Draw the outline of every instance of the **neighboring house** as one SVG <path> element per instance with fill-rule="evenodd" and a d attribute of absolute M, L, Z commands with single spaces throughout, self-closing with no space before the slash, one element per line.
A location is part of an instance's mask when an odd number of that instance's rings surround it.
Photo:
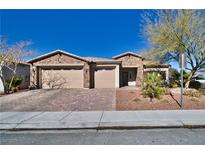
<path fill-rule="evenodd" d="M 118 88 L 124 86 L 141 86 L 143 81 L 144 74 L 149 72 L 158 71 L 163 75 L 164 79 L 168 80 L 169 65 L 162 63 L 154 61 L 145 60 L 143 57 L 132 52 L 128 52 L 115 56 L 111 59 L 107 58 L 81 57 L 61 50 L 57 50 L 38 57 L 28 61 L 32 65 L 31 72 L 31 85 L 40 88 L 103 88 Z"/>
<path fill-rule="evenodd" d="M 28 89 L 30 85 L 30 64 L 25 62 L 22 62 L 17 65 L 16 76 L 20 76 L 22 79 L 23 80 L 21 84 L 20 85 L 20 89 Z M 9 69 L 5 67 L 4 66 L 2 73 L 3 71 L 3 73 L 5 80 L 10 80 L 12 78 L 13 74 L 13 72 Z M 2 89 L 3 91 L 3 88 Z"/>

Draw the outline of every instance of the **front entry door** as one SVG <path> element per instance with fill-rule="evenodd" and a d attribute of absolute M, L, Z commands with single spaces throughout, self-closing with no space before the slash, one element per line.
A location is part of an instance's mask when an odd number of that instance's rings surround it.
<path fill-rule="evenodd" d="M 128 86 L 128 72 L 122 72 L 122 82 L 123 86 Z"/>

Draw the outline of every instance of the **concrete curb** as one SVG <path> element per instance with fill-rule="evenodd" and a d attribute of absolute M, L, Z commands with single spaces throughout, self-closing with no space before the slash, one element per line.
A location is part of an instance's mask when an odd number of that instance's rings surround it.
<path fill-rule="evenodd" d="M 1 126 L 0 130 L 9 131 L 14 131 L 33 130 L 70 130 L 89 129 L 103 130 L 108 129 L 146 129 L 165 128 L 205 128 L 205 124 L 183 124 L 182 122 L 178 122 L 170 124 L 165 123 L 161 122 L 157 124 L 156 123 L 148 122 L 144 122 L 142 125 L 142 122 L 135 125 L 131 125 L 127 124 L 123 125 L 119 123 L 119 124 L 108 123 L 101 125 L 95 125 L 95 126 L 91 124 L 92 125 L 87 124 L 86 126 L 81 126 L 82 123 L 78 125 L 69 126 L 68 124 L 64 123 L 63 125 L 59 126 L 59 124 L 53 124 L 53 123 L 49 125 L 47 122 L 44 126 L 44 124 L 36 124 L 32 126 L 32 124 L 29 124 L 29 126 L 23 125 L 21 124 L 1 124 Z M 4 126 L 5 125 L 5 127 L 1 127 Z M 9 126 L 11 127 L 8 127 Z"/>

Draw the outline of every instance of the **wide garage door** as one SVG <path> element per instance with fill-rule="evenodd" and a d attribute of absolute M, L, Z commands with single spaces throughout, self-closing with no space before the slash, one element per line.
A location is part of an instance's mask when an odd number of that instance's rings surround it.
<path fill-rule="evenodd" d="M 58 88 L 83 88 L 83 69 L 79 67 L 74 67 L 70 68 L 70 67 L 68 68 L 43 68 L 42 71 L 42 87 L 43 89 Z"/>
<path fill-rule="evenodd" d="M 95 69 L 95 75 L 94 73 L 95 79 L 94 84 L 95 82 L 95 88 L 115 88 L 115 67 L 100 67 Z"/>

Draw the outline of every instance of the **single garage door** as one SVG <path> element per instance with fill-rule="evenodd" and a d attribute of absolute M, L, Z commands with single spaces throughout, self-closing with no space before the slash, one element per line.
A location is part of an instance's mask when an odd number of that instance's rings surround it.
<path fill-rule="evenodd" d="M 43 89 L 58 88 L 83 88 L 83 69 L 81 68 L 51 68 L 43 68 L 42 71 L 42 87 Z"/>
<path fill-rule="evenodd" d="M 115 88 L 115 67 L 106 67 L 108 68 L 98 67 L 100 68 L 96 68 L 95 71 L 95 83 L 94 81 L 95 85 L 95 88 Z"/>

